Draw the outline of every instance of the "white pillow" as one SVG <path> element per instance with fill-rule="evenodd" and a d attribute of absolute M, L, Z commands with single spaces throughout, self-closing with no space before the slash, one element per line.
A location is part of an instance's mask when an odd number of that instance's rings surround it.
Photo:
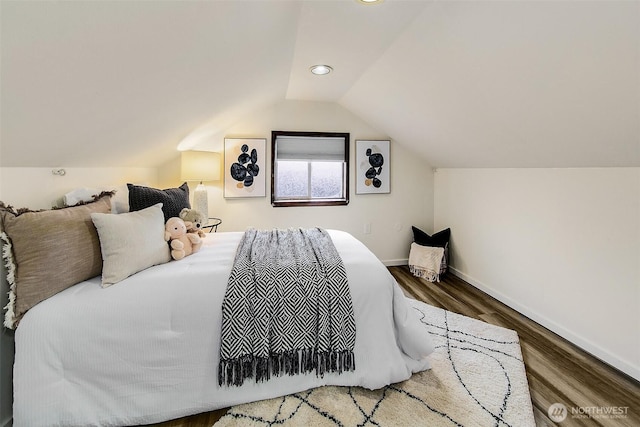
<path fill-rule="evenodd" d="M 77 188 L 68 193 L 65 194 L 63 198 L 65 206 L 73 206 L 79 203 L 84 202 L 90 202 L 94 200 L 93 196 L 101 193 L 101 190 L 94 188 Z"/>
<path fill-rule="evenodd" d="M 118 215 L 98 213 L 90 214 L 98 233 L 103 261 L 102 280 L 102 286 L 107 287 L 151 266 L 165 263 L 171 260 L 169 245 L 164 239 L 165 226 L 161 203 L 142 210 Z"/>
<path fill-rule="evenodd" d="M 127 184 L 122 184 L 114 187 L 115 193 L 111 200 L 112 204 L 112 213 L 118 214 L 122 213 L 129 212 L 129 192 Z"/>
<path fill-rule="evenodd" d="M 111 212 L 117 214 L 129 212 L 128 187 L 126 183 L 121 185 L 98 188 L 78 188 L 71 191 L 63 196 L 63 201 L 65 206 L 73 206 L 82 202 L 90 202 L 94 201 L 94 196 L 99 194 L 103 191 L 115 191 L 115 195 L 111 199 Z"/>

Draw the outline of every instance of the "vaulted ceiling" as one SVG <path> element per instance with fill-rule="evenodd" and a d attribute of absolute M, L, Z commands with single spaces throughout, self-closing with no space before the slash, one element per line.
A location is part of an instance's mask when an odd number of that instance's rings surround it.
<path fill-rule="evenodd" d="M 338 103 L 398 143 L 413 149 L 434 167 L 539 167 L 640 166 L 640 1 L 458 1 L 386 0 L 376 5 L 364 5 L 355 0 L 171 1 L 69 1 L 0 1 L 0 166 L 157 166 L 175 155 L 177 147 L 190 148 L 199 137 L 219 133 L 253 112 L 287 99 Z M 331 64 L 335 72 L 321 77 L 310 75 L 309 66 L 318 63 Z"/>

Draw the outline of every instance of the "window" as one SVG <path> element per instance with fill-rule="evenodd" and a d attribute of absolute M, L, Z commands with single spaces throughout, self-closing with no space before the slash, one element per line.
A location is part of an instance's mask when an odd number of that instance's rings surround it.
<path fill-rule="evenodd" d="M 272 131 L 272 189 L 271 193 L 273 206 L 319 206 L 342 205 L 348 204 L 349 138 L 349 133 L 329 133 L 307 132 Z"/>

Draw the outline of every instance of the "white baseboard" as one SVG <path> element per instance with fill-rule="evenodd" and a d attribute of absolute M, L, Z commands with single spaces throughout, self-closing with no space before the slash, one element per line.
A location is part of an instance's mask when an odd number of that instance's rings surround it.
<path fill-rule="evenodd" d="M 640 368 L 635 366 L 628 362 L 619 358 L 605 349 L 563 327 L 552 320 L 540 314 L 521 303 L 515 301 L 481 282 L 450 266 L 449 270 L 456 276 L 522 314 L 539 324 L 559 335 L 606 363 L 621 371 L 639 381 L 640 381 Z"/>

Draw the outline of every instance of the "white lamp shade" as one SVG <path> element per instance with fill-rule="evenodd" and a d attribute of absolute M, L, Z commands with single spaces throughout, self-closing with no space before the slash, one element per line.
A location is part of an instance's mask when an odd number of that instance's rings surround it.
<path fill-rule="evenodd" d="M 220 154 L 215 152 L 197 151 L 183 151 L 181 154 L 181 179 L 184 181 L 197 181 L 201 182 L 206 181 L 216 181 L 220 180 Z"/>

